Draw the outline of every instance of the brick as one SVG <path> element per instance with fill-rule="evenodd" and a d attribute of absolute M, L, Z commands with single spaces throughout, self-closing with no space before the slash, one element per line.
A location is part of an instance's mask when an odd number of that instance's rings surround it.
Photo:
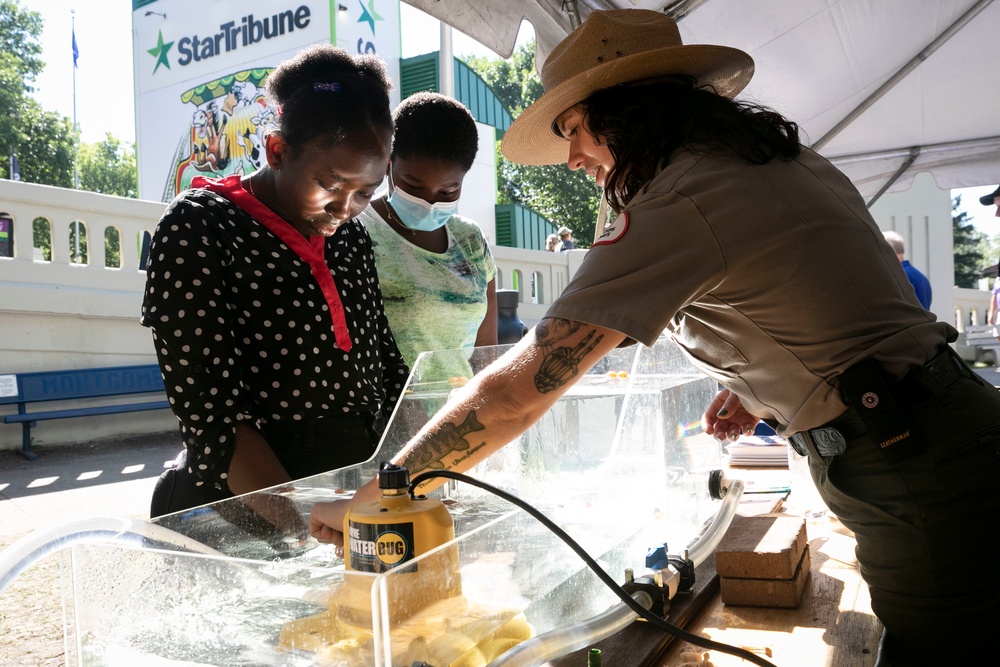
<path fill-rule="evenodd" d="M 752 516 L 740 518 L 733 523 L 721 541 L 716 551 L 716 568 L 720 577 L 758 579 L 791 580 L 807 548 L 807 537 L 804 519 L 792 516 Z"/>
<path fill-rule="evenodd" d="M 810 571 L 811 561 L 809 550 L 805 549 L 794 575 L 791 579 L 776 579 L 720 578 L 720 590 L 723 603 L 732 606 L 740 606 L 794 608 L 799 606 Z"/>

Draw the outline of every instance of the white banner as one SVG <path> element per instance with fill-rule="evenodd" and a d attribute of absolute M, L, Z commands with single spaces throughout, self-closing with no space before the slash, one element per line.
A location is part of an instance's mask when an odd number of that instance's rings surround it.
<path fill-rule="evenodd" d="M 252 0 L 245 2 L 207 2 L 200 0 L 160 0 L 142 5 L 133 11 L 133 51 L 136 98 L 136 126 L 140 198 L 167 201 L 189 186 L 193 177 L 251 173 L 263 163 L 263 135 L 275 116 L 263 97 L 263 81 L 272 68 L 310 44 L 332 43 L 352 53 L 376 53 L 386 62 L 397 92 L 399 79 L 399 0 L 355 0 L 336 2 L 292 0 Z"/>

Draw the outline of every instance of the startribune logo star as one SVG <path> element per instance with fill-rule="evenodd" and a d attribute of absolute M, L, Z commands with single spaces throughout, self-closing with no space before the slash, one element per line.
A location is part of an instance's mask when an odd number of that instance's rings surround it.
<path fill-rule="evenodd" d="M 376 13 L 374 6 L 376 0 L 368 0 L 368 6 L 366 9 L 362 0 L 358 0 L 362 10 L 362 14 L 358 21 L 360 23 L 365 22 L 369 24 L 373 35 L 375 34 L 375 21 L 381 21 L 385 19 Z"/>
<path fill-rule="evenodd" d="M 170 64 L 167 55 L 174 43 L 173 41 L 165 43 L 163 39 L 162 30 L 160 30 L 158 36 L 158 42 L 156 47 L 148 50 L 149 54 L 157 58 L 156 64 L 153 71 L 154 75 L 161 64 L 170 70 Z"/>

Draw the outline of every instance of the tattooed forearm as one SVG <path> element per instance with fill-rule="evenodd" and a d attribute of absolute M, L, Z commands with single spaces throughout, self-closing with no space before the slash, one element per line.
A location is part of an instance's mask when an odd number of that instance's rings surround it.
<path fill-rule="evenodd" d="M 452 465 L 456 467 L 471 457 L 485 446 L 486 442 L 484 442 L 474 447 L 469 448 L 467 452 L 461 456 L 456 458 L 452 460 Z"/>
<path fill-rule="evenodd" d="M 536 339 L 539 345 L 547 349 L 552 347 L 562 340 L 578 331 L 583 326 L 579 323 L 559 318 L 545 318 L 535 327 Z"/>
<path fill-rule="evenodd" d="M 563 386 L 578 374 L 579 363 L 603 338 L 603 334 L 598 335 L 594 338 L 596 330 L 592 330 L 573 348 L 566 346 L 556 348 L 547 354 L 539 371 L 535 376 L 534 383 L 540 393 L 547 393 Z"/>
<path fill-rule="evenodd" d="M 412 475 L 426 469 L 444 469 L 448 467 L 445 462 L 449 455 L 459 452 L 467 452 L 466 457 L 483 446 L 483 443 L 470 450 L 470 443 L 464 437 L 476 431 L 484 430 L 485 426 L 478 422 L 475 411 L 470 411 L 463 422 L 459 425 L 448 423 L 443 424 L 437 431 L 430 434 L 421 440 L 418 447 L 406 459 L 405 463 Z"/>

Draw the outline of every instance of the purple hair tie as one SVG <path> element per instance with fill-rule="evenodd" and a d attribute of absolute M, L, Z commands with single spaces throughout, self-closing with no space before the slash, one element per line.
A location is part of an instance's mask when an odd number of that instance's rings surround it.
<path fill-rule="evenodd" d="M 341 89 L 341 85 L 335 81 L 331 83 L 314 83 L 313 88 L 314 92 L 326 91 L 331 92 L 339 92 Z"/>

